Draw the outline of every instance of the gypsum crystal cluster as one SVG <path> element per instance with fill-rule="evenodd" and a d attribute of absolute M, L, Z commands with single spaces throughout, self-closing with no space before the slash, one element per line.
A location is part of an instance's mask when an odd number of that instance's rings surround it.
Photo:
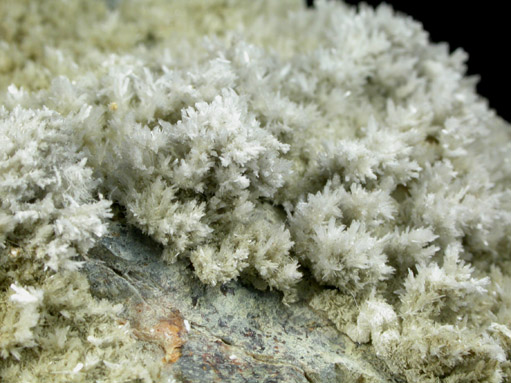
<path fill-rule="evenodd" d="M 292 304 L 298 282 L 309 275 L 326 288 L 309 303 L 358 343 L 369 343 L 397 379 L 409 382 L 502 382 L 511 377 L 511 275 L 511 129 L 475 92 L 475 80 L 465 76 L 466 53 L 458 49 L 451 54 L 446 45 L 430 43 L 420 24 L 383 6 L 353 8 L 338 2 L 319 2 L 314 10 L 305 10 L 301 1 L 213 1 L 122 0 L 111 10 L 103 1 L 7 0 L 0 2 L 0 254 L 0 375 L 4 380 L 123 381 L 132 377 L 148 382 L 157 380 L 159 366 L 147 364 L 127 330 L 113 332 L 118 311 L 91 297 L 77 261 L 108 228 L 112 202 L 122 207 L 128 220 L 164 246 L 164 257 L 170 262 L 179 257 L 189 258 L 199 279 L 210 286 L 241 277 L 259 287 L 282 291 L 285 303 Z"/>

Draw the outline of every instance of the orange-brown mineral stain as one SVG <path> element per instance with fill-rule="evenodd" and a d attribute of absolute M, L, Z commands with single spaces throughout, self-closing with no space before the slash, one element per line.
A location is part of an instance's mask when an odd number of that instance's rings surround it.
<path fill-rule="evenodd" d="M 175 363 L 181 356 L 181 347 L 184 343 L 184 337 L 185 331 L 183 318 L 178 310 L 174 309 L 161 313 L 154 309 L 145 305 L 138 305 L 134 311 L 138 314 L 135 323 L 135 335 L 140 339 L 151 342 L 155 342 L 163 349 L 164 353 L 163 361 L 170 364 Z"/>
<path fill-rule="evenodd" d="M 159 341 L 165 352 L 165 357 L 164 355 L 163 361 L 167 363 L 174 363 L 179 359 L 181 355 L 180 348 L 184 343 L 181 337 L 182 328 L 171 322 L 166 320 L 161 320 L 154 328 L 154 332 L 155 336 Z"/>

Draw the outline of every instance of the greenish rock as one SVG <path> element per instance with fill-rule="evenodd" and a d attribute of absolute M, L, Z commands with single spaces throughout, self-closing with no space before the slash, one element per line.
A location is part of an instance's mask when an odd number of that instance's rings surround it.
<path fill-rule="evenodd" d="M 343 382 L 382 382 L 393 381 L 370 347 L 356 344 L 335 329 L 334 325 L 313 311 L 307 304 L 309 297 L 317 288 L 311 281 L 304 281 L 299 288 L 301 300 L 288 306 L 282 303 L 282 295 L 274 291 L 261 291 L 237 281 L 220 286 L 205 286 L 195 277 L 189 261 L 181 260 L 169 265 L 160 260 L 161 247 L 133 228 L 119 224 L 90 251 L 83 268 L 89 279 L 94 296 L 125 304 L 125 315 L 134 325 L 136 332 L 148 333 L 148 328 L 160 328 L 156 323 L 166 323 L 167 328 L 175 329 L 180 339 L 176 345 L 177 354 L 166 370 L 169 376 L 183 382 Z M 161 339 L 142 337 L 143 340 L 156 341 L 162 344 L 162 355 L 166 349 Z"/>

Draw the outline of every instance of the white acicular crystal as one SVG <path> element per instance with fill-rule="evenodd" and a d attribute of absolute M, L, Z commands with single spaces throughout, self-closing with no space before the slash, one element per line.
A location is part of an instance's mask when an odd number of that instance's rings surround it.
<path fill-rule="evenodd" d="M 286 305 L 297 299 L 298 282 L 311 281 L 320 287 L 310 305 L 327 316 L 356 342 L 370 344 L 397 379 L 412 382 L 505 381 L 510 375 L 511 282 L 511 128 L 477 95 L 473 79 L 465 76 L 467 55 L 430 42 L 421 25 L 386 6 L 353 8 L 341 2 L 318 1 L 314 10 L 307 10 L 300 0 L 271 1 L 121 0 L 113 10 L 100 0 L 3 0 L 0 5 L 0 381 L 15 381 L 23 370 L 26 382 L 49 376 L 67 381 L 55 371 L 72 371 L 83 381 L 99 380 L 156 379 L 160 367 L 149 366 L 135 347 L 128 328 L 118 328 L 114 320 L 121 309 L 92 299 L 78 261 L 108 230 L 112 203 L 126 219 L 162 245 L 164 260 L 190 259 L 199 280 L 212 286 L 239 279 L 282 292 Z"/>

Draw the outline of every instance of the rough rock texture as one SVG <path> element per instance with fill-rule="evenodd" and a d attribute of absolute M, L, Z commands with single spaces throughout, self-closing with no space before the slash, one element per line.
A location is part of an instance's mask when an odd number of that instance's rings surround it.
<path fill-rule="evenodd" d="M 93 295 L 124 304 L 126 308 L 125 314 L 143 340 L 152 340 L 146 334 L 156 333 L 152 339 L 161 345 L 162 353 L 159 357 L 167 358 L 168 374 L 183 382 L 352 382 L 381 382 L 394 381 L 367 346 L 358 346 L 347 337 L 339 333 L 329 321 L 323 319 L 308 306 L 307 301 L 314 288 L 300 288 L 300 302 L 287 306 L 283 304 L 280 293 L 268 291 L 262 292 L 236 281 L 213 288 L 204 286 L 194 275 L 186 260 L 169 265 L 160 258 L 161 248 L 136 230 L 123 225 L 118 225 L 90 251 L 84 269 L 90 281 Z M 177 355 L 173 361 L 167 357 L 174 344 Z M 179 339 L 169 336 L 174 326 Z"/>

